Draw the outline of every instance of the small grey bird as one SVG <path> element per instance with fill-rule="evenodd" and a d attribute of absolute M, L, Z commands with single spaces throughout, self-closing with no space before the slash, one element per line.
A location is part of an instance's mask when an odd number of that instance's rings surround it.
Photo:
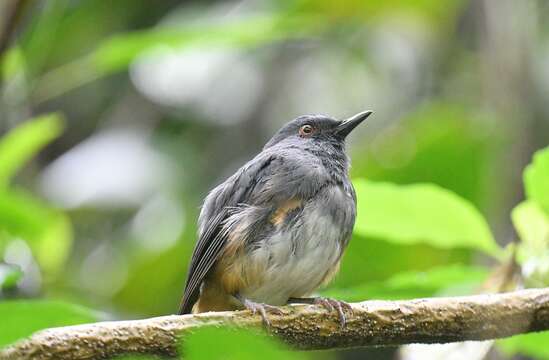
<path fill-rule="evenodd" d="M 331 299 L 307 297 L 320 286 L 329 282 L 337 272 L 342 255 L 350 239 L 356 216 L 356 195 L 348 174 L 349 160 L 345 152 L 345 137 L 358 125 L 370 115 L 372 111 L 364 111 L 344 121 L 338 121 L 325 116 L 309 115 L 298 117 L 281 128 L 265 146 L 261 152 L 224 182 L 213 189 L 205 199 L 199 218 L 199 236 L 192 257 L 179 314 L 242 309 L 246 308 L 254 312 L 259 311 L 265 323 L 269 324 L 267 311 L 282 313 L 277 307 L 289 303 L 318 303 L 332 311 L 337 310 L 341 324 L 345 324 L 345 309 L 351 309 L 346 303 Z"/>

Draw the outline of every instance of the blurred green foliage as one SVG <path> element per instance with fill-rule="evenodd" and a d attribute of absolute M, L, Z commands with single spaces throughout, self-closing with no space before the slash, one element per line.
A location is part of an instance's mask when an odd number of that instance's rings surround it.
<path fill-rule="evenodd" d="M 303 353 L 292 351 L 266 335 L 262 333 L 227 328 L 209 327 L 195 332 L 186 339 L 184 346 L 181 350 L 183 356 L 187 359 L 207 359 L 248 360 L 257 359 L 258 355 L 263 359 L 267 360 L 286 359 L 295 360 L 309 358 Z M 215 339 L 215 346 L 212 346 L 212 339 Z"/>
<path fill-rule="evenodd" d="M 531 164 L 527 166 L 524 172 L 524 180 L 527 199 L 514 208 L 512 214 L 512 220 L 521 241 L 518 247 L 518 261 L 522 264 L 528 285 L 535 287 L 549 286 L 549 211 L 546 207 L 549 193 L 549 147 L 535 153 Z"/>
<path fill-rule="evenodd" d="M 17 267 L 12 265 L 2 264 L 0 262 L 0 289 L 4 290 L 12 288 L 16 286 L 18 281 L 22 278 L 23 272 Z"/>
<path fill-rule="evenodd" d="M 440 266 L 451 263 L 469 263 L 470 249 L 481 250 L 493 255 L 501 254 L 484 219 L 468 201 L 435 185 L 424 184 L 399 186 L 395 184 L 368 181 L 364 179 L 354 179 L 358 201 L 358 215 L 353 238 L 345 254 L 340 273 L 331 287 L 338 288 L 359 287 L 369 281 L 378 281 L 393 275 L 413 269 L 425 271 L 434 266 Z M 364 267 L 364 271 L 355 271 Z"/>
<path fill-rule="evenodd" d="M 309 33 L 308 28 L 319 24 L 313 23 L 309 18 L 290 18 L 286 16 L 271 15 L 273 16 L 260 16 L 228 23 L 195 25 L 187 28 L 179 26 L 174 28 L 162 28 L 116 36 L 102 44 L 91 56 L 99 72 L 109 73 L 127 68 L 136 57 L 144 52 L 160 48 L 180 48 L 194 46 L 208 47 L 217 46 L 251 46 L 279 39 L 286 39 L 290 37 L 301 37 Z"/>
<path fill-rule="evenodd" d="M 405 186 L 401 186 L 389 183 L 377 183 L 357 178 L 354 182 L 358 200 L 357 215 L 355 233 L 362 236 L 367 236 L 406 245 L 424 243 L 441 248 L 470 248 L 483 251 L 489 254 L 494 255 L 498 253 L 499 249 L 484 218 L 473 205 L 451 192 L 431 184 L 417 184 Z"/>
<path fill-rule="evenodd" d="M 116 1 L 39 1 L 28 12 L 10 49 L 0 57 L 0 129 L 7 131 L 0 140 L 0 269 L 0 298 L 13 298 L 0 303 L 0 347 L 42 328 L 94 321 L 102 317 L 76 303 L 109 312 L 115 318 L 143 317 L 174 312 L 183 286 L 185 270 L 194 244 L 199 203 L 208 189 L 252 155 L 280 123 L 270 124 L 275 112 L 277 120 L 315 110 L 336 95 L 345 111 L 352 112 L 356 104 L 375 108 L 376 115 L 363 133 L 357 133 L 349 144 L 358 199 L 358 216 L 354 236 L 344 257 L 340 274 L 322 294 L 352 301 L 466 294 L 478 292 L 491 270 L 510 254 L 499 245 L 513 238 L 503 218 L 523 194 L 514 180 L 532 151 L 547 144 L 544 101 L 536 98 L 536 90 L 546 97 L 545 77 L 536 66 L 521 74 L 505 66 L 542 64 L 546 54 L 538 43 L 528 43 L 535 52 L 514 58 L 513 38 L 504 32 L 505 56 L 499 56 L 486 15 L 496 10 L 475 2 L 426 0 L 369 1 L 293 0 L 269 2 L 249 8 L 240 3 Z M 182 229 L 174 243 L 155 248 L 161 231 L 143 240 L 134 227 L 148 199 L 134 206 L 111 209 L 88 204 L 78 209 L 60 209 L 40 197 L 40 178 L 56 159 L 70 155 L 97 134 L 116 127 L 146 130 L 161 153 L 180 171 L 174 174 L 176 185 L 164 185 L 162 191 L 182 206 Z M 262 93 L 240 123 L 230 124 L 188 106 L 168 106 L 156 100 L 166 89 L 154 89 L 155 73 L 139 83 L 139 63 L 154 64 L 155 59 L 200 53 L 210 51 L 236 53 L 260 73 L 258 89 L 244 93 L 246 76 L 239 74 L 236 60 L 224 68 L 207 69 L 222 80 L 217 84 L 205 84 L 207 101 L 221 97 L 221 105 L 208 103 L 208 109 L 222 107 L 221 117 L 235 105 L 217 92 L 229 74 L 236 72 L 240 81 L 230 89 L 245 98 Z M 512 210 L 512 222 L 521 241 L 516 243 L 517 257 L 527 286 L 549 285 L 549 149 L 538 152 L 523 174 L 526 199 Z M 334 355 L 291 352 L 260 334 L 213 328 L 194 333 L 182 351 L 188 358 L 303 358 Z M 547 333 L 512 338 L 498 343 L 507 354 L 520 353 L 547 359 Z M 177 95 L 193 85 L 193 72 L 208 62 L 199 57 L 175 91 Z M 16 265 L 8 263 L 22 251 L 21 244 L 30 249 L 32 257 Z M 500 32 L 515 23 L 522 11 L 513 11 L 513 21 L 498 21 Z M 31 114 L 53 111 L 66 113 L 67 122 L 56 113 L 24 121 Z M 160 79 L 167 83 L 180 67 L 162 65 L 174 73 Z M 89 183 L 109 182 L 95 173 Z M 541 2 L 536 0 L 540 19 L 544 18 Z M 107 173 L 122 164 L 106 164 Z M 279 98 L 297 99 L 298 107 Z M 372 89 L 355 87 L 366 82 Z M 530 27 L 515 26 L 514 33 Z M 491 69 L 502 69 L 494 78 Z M 81 171 L 92 165 L 83 161 Z M 46 300 L 25 300 L 43 296 Z M 105 284 L 99 292 L 97 281 Z"/>
<path fill-rule="evenodd" d="M 535 153 L 533 161 L 524 171 L 524 182 L 528 199 L 517 206 L 511 214 L 513 222 L 521 241 L 517 246 L 517 260 L 521 264 L 524 280 L 529 287 L 544 287 L 549 286 L 549 217 L 542 207 L 546 199 L 544 195 L 549 193 L 549 168 L 546 161 L 549 157 L 549 147 Z M 511 338 L 498 341 L 499 346 L 506 354 L 514 354 L 518 353 L 542 359 L 549 359 L 549 353 L 546 346 L 549 340 L 549 331 L 539 333 L 516 336 Z"/>
<path fill-rule="evenodd" d="M 524 179 L 527 198 L 532 201 L 536 202 L 539 206 L 543 208 L 546 213 L 549 214 L 549 188 L 547 185 L 547 180 L 549 177 L 549 149 L 544 149 L 546 150 L 539 151 L 534 155 L 533 162 L 526 169 L 524 173 Z"/>
<path fill-rule="evenodd" d="M 507 339 L 501 340 L 498 343 L 500 349 L 505 353 L 509 355 L 521 354 L 539 359 L 549 359 L 549 349 L 547 346 L 549 339 L 549 332 L 541 332 L 532 334 L 515 336 Z"/>
<path fill-rule="evenodd" d="M 0 229 L 3 235 L 0 239 L 0 246 L 5 247 L 15 236 L 27 241 L 29 246 L 33 249 L 34 255 L 46 274 L 60 271 L 69 253 L 72 240 L 72 234 L 70 222 L 64 214 L 50 207 L 46 204 L 21 190 L 11 190 L 0 193 Z"/>
<path fill-rule="evenodd" d="M 21 238 L 26 240 L 34 252 L 35 256 L 42 267 L 46 275 L 60 271 L 68 255 L 72 240 L 72 235 L 70 222 L 64 214 L 39 200 L 24 190 L 8 186 L 16 172 L 20 169 L 46 145 L 60 135 L 63 127 L 62 118 L 58 115 L 53 114 L 29 120 L 5 135 L 0 141 L 0 249 L 4 249 L 13 238 Z"/>
<path fill-rule="evenodd" d="M 478 291 L 481 283 L 486 279 L 488 272 L 486 268 L 455 264 L 453 265 L 434 267 L 425 271 L 402 272 L 382 281 L 372 281 L 348 288 L 336 288 L 328 289 L 323 292 L 324 296 L 340 299 L 351 302 L 363 301 L 365 299 L 406 299 L 436 296 L 445 296 L 470 294 Z"/>
<path fill-rule="evenodd" d="M 549 245 L 549 216 L 546 215 L 537 203 L 530 201 L 525 201 L 517 206 L 512 213 L 512 219 L 516 229 L 521 239 L 521 243 L 518 249 L 518 259 L 523 265 L 526 265 L 529 272 L 528 281 L 531 285 L 540 286 L 546 286 L 549 282 L 549 257 L 546 250 Z"/>
<path fill-rule="evenodd" d="M 494 120 L 488 114 L 468 109 L 468 104 L 454 104 L 445 100 L 421 105 L 418 109 L 404 116 L 402 122 L 389 126 L 376 135 L 372 142 L 359 144 L 354 150 L 357 156 L 353 157 L 352 175 L 368 174 L 369 179 L 376 180 L 392 179 L 390 181 L 402 184 L 420 182 L 431 182 L 453 191 L 472 202 L 484 211 L 487 207 L 487 200 L 492 192 L 498 192 L 499 186 L 495 179 L 487 176 L 493 167 L 496 160 L 492 150 L 499 147 L 503 140 L 493 133 L 488 125 Z"/>
<path fill-rule="evenodd" d="M 42 148 L 60 135 L 63 128 L 62 120 L 60 116 L 55 114 L 51 114 L 33 119 L 19 126 L 1 138 L 0 145 L 0 189 L 4 189 L 13 177 L 15 173 L 42 149 Z"/>
<path fill-rule="evenodd" d="M 21 338 L 28 336 L 38 330 L 51 327 L 65 326 L 98 321 L 100 317 L 97 312 L 88 309 L 81 306 L 58 301 L 46 300 L 17 300 L 15 301 L 4 301 L 0 302 L 0 312 L 2 319 L 2 327 L 0 327 L 0 346 L 3 346 Z"/>

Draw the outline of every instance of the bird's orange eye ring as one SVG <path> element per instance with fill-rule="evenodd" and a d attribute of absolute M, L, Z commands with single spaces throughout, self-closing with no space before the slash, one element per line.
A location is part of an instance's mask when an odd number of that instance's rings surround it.
<path fill-rule="evenodd" d="M 314 129 L 313 126 L 309 125 L 304 125 L 300 127 L 299 132 L 300 136 L 305 137 L 309 136 L 313 133 Z"/>

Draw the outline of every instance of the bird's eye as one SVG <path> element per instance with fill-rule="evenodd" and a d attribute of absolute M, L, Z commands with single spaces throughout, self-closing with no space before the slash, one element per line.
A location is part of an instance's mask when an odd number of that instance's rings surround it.
<path fill-rule="evenodd" d="M 301 127 L 299 131 L 300 135 L 300 136 L 305 137 L 310 136 L 313 132 L 313 126 L 309 125 L 305 125 L 301 126 Z"/>

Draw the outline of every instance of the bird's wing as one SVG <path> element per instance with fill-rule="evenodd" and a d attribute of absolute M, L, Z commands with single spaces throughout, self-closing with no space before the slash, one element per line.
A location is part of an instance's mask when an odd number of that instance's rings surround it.
<path fill-rule="evenodd" d="M 180 314 L 190 313 L 194 304 L 198 299 L 201 285 L 205 277 L 221 253 L 227 240 L 225 231 L 221 231 L 224 222 L 230 214 L 230 209 L 248 202 L 250 193 L 261 183 L 257 180 L 263 178 L 266 173 L 272 173 L 272 169 L 268 169 L 275 157 L 262 153 L 245 165 L 223 183 L 210 192 L 204 202 L 199 219 L 199 237 L 192 256 L 183 297 L 179 310 Z"/>

